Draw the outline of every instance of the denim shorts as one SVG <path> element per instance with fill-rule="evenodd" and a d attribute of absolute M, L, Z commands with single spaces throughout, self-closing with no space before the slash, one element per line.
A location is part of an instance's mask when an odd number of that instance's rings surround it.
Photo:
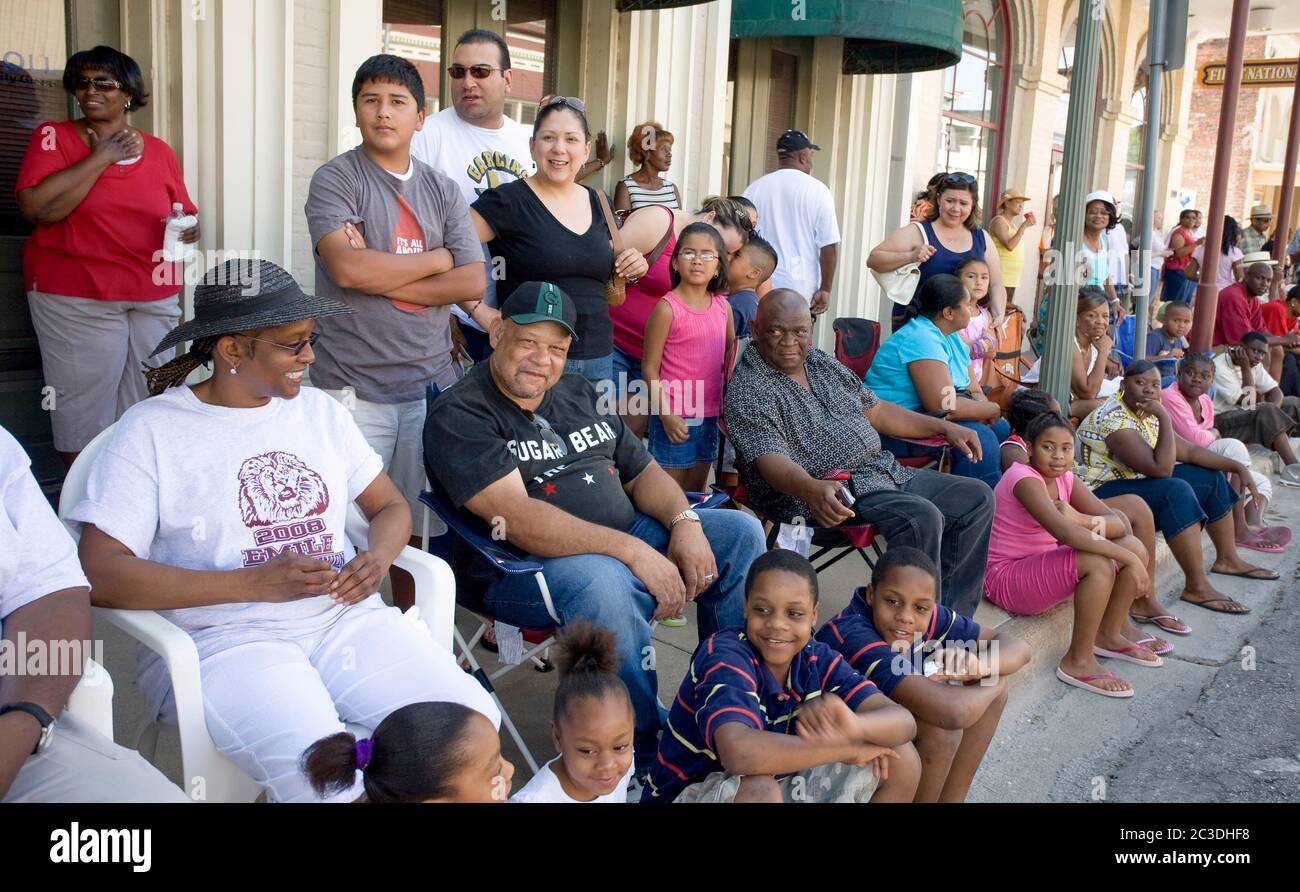
<path fill-rule="evenodd" d="M 651 415 L 648 432 L 649 452 L 663 468 L 692 468 L 699 462 L 715 462 L 718 456 L 718 418 L 686 419 L 690 438 L 684 443 L 675 443 L 671 441 L 657 415 Z"/>
<path fill-rule="evenodd" d="M 629 386 L 632 382 L 642 380 L 642 371 L 641 360 L 634 358 L 615 347 L 612 353 L 612 377 L 614 381 L 616 398 L 623 401 L 628 395 Z M 643 392 L 648 393 L 642 384 Z"/>
<path fill-rule="evenodd" d="M 1176 463 L 1172 476 L 1165 478 L 1144 478 L 1110 481 L 1095 487 L 1094 492 L 1098 498 L 1105 499 L 1120 495 L 1132 494 L 1141 497 L 1152 510 L 1157 528 L 1168 541 L 1194 524 L 1200 525 L 1215 522 L 1230 512 L 1239 497 L 1222 472 L 1195 465 Z"/>

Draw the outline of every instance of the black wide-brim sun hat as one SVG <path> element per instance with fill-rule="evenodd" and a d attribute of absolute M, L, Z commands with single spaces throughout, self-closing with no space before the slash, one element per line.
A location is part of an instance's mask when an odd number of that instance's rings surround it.
<path fill-rule="evenodd" d="M 288 272 L 269 260 L 230 259 L 208 270 L 194 291 L 194 318 L 180 325 L 167 334 L 149 356 L 153 356 L 180 343 L 233 333 L 277 326 L 299 321 L 352 313 L 352 309 L 336 299 L 306 295 Z"/>

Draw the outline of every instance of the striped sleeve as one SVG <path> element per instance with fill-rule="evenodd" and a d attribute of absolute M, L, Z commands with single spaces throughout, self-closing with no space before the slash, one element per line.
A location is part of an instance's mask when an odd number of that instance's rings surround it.
<path fill-rule="evenodd" d="M 826 667 L 821 670 L 822 675 L 820 688 L 823 692 L 837 694 L 851 709 L 855 710 L 868 698 L 879 691 L 877 685 L 853 669 L 841 654 L 817 641 L 815 648 L 823 652 L 818 655 L 818 664 Z"/>
<path fill-rule="evenodd" d="M 713 638 L 711 647 L 700 648 L 693 669 L 696 682 L 692 698 L 698 706 L 693 717 L 706 747 L 714 749 L 717 729 L 730 722 L 739 722 L 760 731 L 766 729 L 760 713 L 757 677 L 748 648 L 740 641 L 718 635 Z"/>

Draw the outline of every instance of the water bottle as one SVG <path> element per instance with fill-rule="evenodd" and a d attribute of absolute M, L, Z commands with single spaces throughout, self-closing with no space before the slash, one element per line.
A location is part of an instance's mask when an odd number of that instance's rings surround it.
<path fill-rule="evenodd" d="M 197 225 L 197 218 L 193 215 L 188 215 L 184 212 L 183 205 L 179 202 L 174 202 L 172 206 L 172 212 L 166 221 L 163 250 L 163 259 L 168 262 L 188 261 L 195 256 L 195 245 L 191 243 L 187 244 L 180 241 L 180 233 Z"/>

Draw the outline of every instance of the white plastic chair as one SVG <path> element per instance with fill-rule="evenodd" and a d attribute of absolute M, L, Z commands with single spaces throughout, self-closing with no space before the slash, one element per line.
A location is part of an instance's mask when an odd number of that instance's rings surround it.
<path fill-rule="evenodd" d="M 84 721 L 109 740 L 114 739 L 113 706 L 114 687 L 111 677 L 105 668 L 95 660 L 88 657 L 80 680 L 70 695 L 65 711 Z"/>
<path fill-rule="evenodd" d="M 262 789 L 216 749 L 207 729 L 203 710 L 198 653 L 193 640 L 185 631 L 155 611 L 95 608 L 96 614 L 161 656 L 168 670 L 174 697 L 182 753 L 183 789 L 192 795 L 201 789 L 203 802 L 250 802 L 257 798 Z M 454 628 L 455 582 L 451 569 L 444 561 L 408 546 L 400 553 L 393 565 L 411 574 L 415 583 L 415 617 L 426 624 L 436 645 L 452 650 Z M 75 539 L 79 537 L 80 527 L 65 520 L 68 512 L 85 497 L 90 467 L 110 436 L 112 426 L 98 435 L 81 453 L 65 477 L 58 510 Z M 346 534 L 357 549 L 368 547 L 368 523 L 354 503 L 349 509 Z M 158 725 L 156 721 L 145 726 L 140 735 L 140 752 L 152 760 L 156 746 Z M 369 729 L 349 726 L 349 731 L 366 733 Z M 110 688 L 110 730 L 111 734 L 111 692 Z"/>

